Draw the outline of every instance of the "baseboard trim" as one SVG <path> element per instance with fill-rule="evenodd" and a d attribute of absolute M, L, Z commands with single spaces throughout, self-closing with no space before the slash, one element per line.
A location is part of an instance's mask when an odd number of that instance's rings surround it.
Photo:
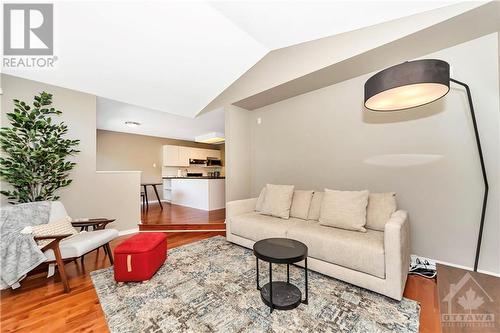
<path fill-rule="evenodd" d="M 452 267 L 458 268 L 470 271 L 473 271 L 473 267 L 470 267 L 456 264 L 443 261 L 425 257 L 416 254 L 412 254 L 412 256 L 416 256 L 420 258 L 425 259 L 432 263 L 437 263 L 445 265 Z M 500 273 L 497 273 L 484 270 L 478 270 L 479 273 L 481 273 L 497 277 L 500 277 Z"/>
<path fill-rule="evenodd" d="M 130 234 L 139 233 L 139 228 L 132 228 L 134 229 L 130 229 L 119 231 L 119 236 L 129 235 Z"/>
<path fill-rule="evenodd" d="M 156 203 L 157 205 L 158 201 L 159 200 L 154 199 L 152 200 L 148 200 L 148 204 L 154 204 Z M 162 199 L 161 198 L 160 202 L 164 203 L 168 203 L 172 202 L 170 200 Z M 141 202 L 141 207 L 142 205 L 142 200 Z"/>
<path fill-rule="evenodd" d="M 175 233 L 187 233 L 206 232 L 224 232 L 227 230 L 223 229 L 202 229 L 198 230 L 143 230 L 139 231 L 142 233 L 147 232 L 156 232 Z"/>

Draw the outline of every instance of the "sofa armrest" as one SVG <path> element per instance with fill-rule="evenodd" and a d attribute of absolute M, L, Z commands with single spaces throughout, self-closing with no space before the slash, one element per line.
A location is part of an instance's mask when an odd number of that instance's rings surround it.
<path fill-rule="evenodd" d="M 389 220 L 385 225 L 384 234 L 385 264 L 386 270 L 386 279 L 389 281 L 388 286 L 388 293 L 394 298 L 401 299 L 404 291 L 409 266 L 410 256 L 410 234 L 408 216 L 408 212 L 399 209 L 398 211 L 394 212 Z"/>
<path fill-rule="evenodd" d="M 227 202 L 226 205 L 226 221 L 231 218 L 242 214 L 254 211 L 256 207 L 257 199 L 258 198 L 251 198 L 249 199 L 239 200 Z"/>

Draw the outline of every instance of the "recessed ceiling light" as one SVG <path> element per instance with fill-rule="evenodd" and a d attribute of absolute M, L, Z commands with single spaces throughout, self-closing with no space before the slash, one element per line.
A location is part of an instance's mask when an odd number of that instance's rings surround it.
<path fill-rule="evenodd" d="M 141 125 L 139 122 L 129 121 L 125 121 L 125 125 L 129 126 L 130 127 L 137 127 Z"/>
<path fill-rule="evenodd" d="M 216 132 L 213 132 L 198 136 L 195 137 L 195 141 L 198 142 L 208 143 L 213 144 L 222 143 L 225 141 L 224 134 L 222 133 Z"/>

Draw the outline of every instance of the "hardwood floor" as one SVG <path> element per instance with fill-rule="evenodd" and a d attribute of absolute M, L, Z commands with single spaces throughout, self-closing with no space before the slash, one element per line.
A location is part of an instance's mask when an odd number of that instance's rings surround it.
<path fill-rule="evenodd" d="M 71 293 L 65 295 L 57 272 L 53 278 L 46 279 L 44 273 L 28 277 L 23 281 L 20 289 L 2 291 L 0 309 L 1 313 L 0 332 L 108 332 L 107 327 L 101 307 L 89 275 L 91 271 L 110 266 L 108 259 L 104 257 L 104 252 L 101 250 L 87 255 L 83 267 L 79 261 L 66 264 L 66 270 L 70 281 Z M 425 333 L 433 333 L 440 332 L 437 298 L 437 289 L 435 281 L 415 276 L 409 276 L 404 296 L 418 301 L 421 305 L 420 332 Z M 180 233 L 168 233 L 168 247 L 172 248 L 220 234 L 224 236 L 225 232 L 214 232 Z M 112 242 L 111 247 L 113 248 L 122 241 L 129 236 L 124 236 Z"/>
<path fill-rule="evenodd" d="M 500 331 L 500 278 L 493 276 L 438 264 L 437 269 L 438 275 L 437 288 L 439 304 L 443 317 L 443 333 L 492 333 Z"/>
<path fill-rule="evenodd" d="M 104 255 L 104 251 L 99 251 L 86 255 L 83 268 L 79 260 L 65 265 L 71 289 L 69 294 L 64 293 L 60 279 L 57 272 L 54 278 L 46 279 L 45 274 L 31 276 L 22 281 L 21 288 L 14 290 L 5 290 L 1 292 L 1 319 L 0 326 L 1 332 L 45 332 L 49 333 L 66 332 L 108 332 L 107 325 L 89 274 L 92 271 L 110 266 L 108 259 Z M 202 239 L 218 235 L 224 235 L 224 232 L 205 232 L 203 233 L 174 233 L 168 234 L 168 247 L 172 248 Z M 130 235 L 116 239 L 111 244 L 112 249 Z"/>
<path fill-rule="evenodd" d="M 163 211 L 158 204 L 150 204 L 148 210 L 143 210 L 141 216 L 142 224 L 138 226 L 141 231 L 171 231 L 194 230 L 225 230 L 225 209 L 210 211 L 206 211 L 167 203 L 163 203 Z"/>
<path fill-rule="evenodd" d="M 415 300 L 420 303 L 420 333 L 437 333 L 441 332 L 437 294 L 437 284 L 435 279 L 429 279 L 419 276 L 411 275 L 407 277 L 407 282 L 405 287 L 404 296 L 409 299 Z"/>

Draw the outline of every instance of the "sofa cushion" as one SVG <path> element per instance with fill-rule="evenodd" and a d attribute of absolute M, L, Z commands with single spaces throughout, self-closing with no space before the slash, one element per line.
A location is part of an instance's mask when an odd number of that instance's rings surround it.
<path fill-rule="evenodd" d="M 266 187 L 263 187 L 260 193 L 256 203 L 256 208 L 254 209 L 258 212 L 262 212 L 263 207 L 265 198 Z"/>
<path fill-rule="evenodd" d="M 314 192 L 313 197 L 312 197 L 309 211 L 308 216 L 308 220 L 314 220 L 318 221 L 320 216 L 320 212 L 321 204 L 323 196 L 323 192 Z"/>
<path fill-rule="evenodd" d="M 62 240 L 59 244 L 62 258 L 73 258 L 78 257 L 107 243 L 117 237 L 118 237 L 118 231 L 114 229 L 105 229 L 103 230 L 99 230 L 87 232 L 82 232 L 70 238 Z M 44 252 L 44 253 L 48 260 L 55 260 L 53 250 L 50 249 Z"/>
<path fill-rule="evenodd" d="M 364 232 L 366 232 L 365 226 L 366 222 L 366 211 L 368 200 L 369 191 L 341 191 L 325 189 L 321 205 L 319 222 L 323 225 L 333 227 Z"/>
<path fill-rule="evenodd" d="M 290 210 L 294 189 L 294 185 L 281 185 L 267 184 L 266 186 L 264 203 L 263 205 L 262 214 L 274 216 L 286 219 L 288 219 L 290 214 Z"/>
<path fill-rule="evenodd" d="M 356 232 L 342 229 L 323 226 L 316 222 L 308 221 L 302 221 L 301 223 L 290 226 L 287 233 L 287 238 L 294 239 L 302 242 L 308 246 L 308 256 L 317 259 L 369 274 L 381 278 L 385 278 L 384 232 L 372 230 L 368 230 L 364 233 Z"/>
<path fill-rule="evenodd" d="M 260 214 L 257 212 L 252 212 L 232 217 L 230 223 L 231 233 L 235 235 L 256 241 L 267 238 L 280 237 L 286 237 L 286 233 L 289 227 L 304 221 L 296 218 L 291 218 L 287 220 L 275 217 Z"/>
<path fill-rule="evenodd" d="M 384 231 L 385 225 L 389 220 L 392 214 L 396 211 L 397 207 L 396 202 L 396 192 L 389 192 L 387 193 L 370 193 L 369 196 L 367 210 L 367 216 L 366 227 L 371 229 L 380 231 Z"/>
<path fill-rule="evenodd" d="M 311 201 L 313 194 L 313 190 L 295 190 L 292 198 L 292 202 L 290 210 L 290 216 L 306 220 L 307 219 Z"/>

